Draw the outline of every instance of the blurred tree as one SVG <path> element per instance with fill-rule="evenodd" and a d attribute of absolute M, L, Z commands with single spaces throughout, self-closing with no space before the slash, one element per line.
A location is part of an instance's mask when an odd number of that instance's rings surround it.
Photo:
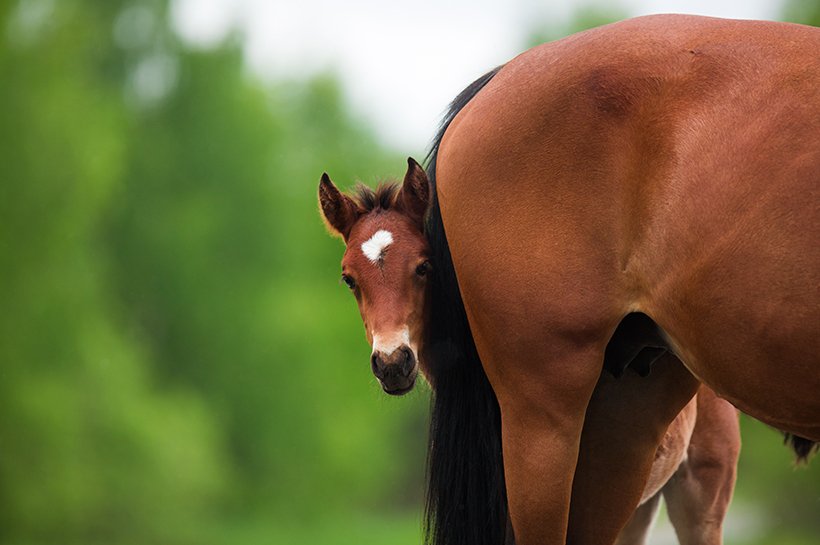
<path fill-rule="evenodd" d="M 39 540 L 65 543 L 162 541 L 174 534 L 173 526 L 205 515 L 225 491 L 227 474 L 222 459 L 221 434 L 204 404 L 187 388 L 157 389 L 144 353 L 113 313 L 105 252 L 100 239 L 102 219 L 121 175 L 125 154 L 124 123 L 119 87 L 109 69 L 113 65 L 110 29 L 117 2 L 52 2 L 32 0 L 5 5 L 0 13 L 3 42 L 0 46 L 0 164 L 4 165 L 0 199 L 0 369 L 0 541 Z"/>
<path fill-rule="evenodd" d="M 369 129 L 348 112 L 333 74 L 265 87 L 244 71 L 240 47 L 234 38 L 211 50 L 199 51 L 180 43 L 170 28 L 166 1 L 25 0 L 1 6 L 0 129 L 4 180 L 0 187 L 0 348 L 0 541 L 127 542 L 202 540 L 209 530 L 196 529 L 212 510 L 231 504 L 245 517 L 254 510 L 283 519 L 295 513 L 310 517 L 334 509 L 349 512 L 375 505 L 418 508 L 424 452 L 424 393 L 388 404 L 373 383 L 354 302 L 337 282 L 341 246 L 325 234 L 317 213 L 315 193 L 321 171 L 328 170 L 341 185 L 349 185 L 359 173 L 401 173 L 403 161 L 380 148 Z"/>
<path fill-rule="evenodd" d="M 816 26 L 820 26 L 820 1 L 816 0 L 787 0 L 784 6 L 782 20 L 792 22 Z"/>
<path fill-rule="evenodd" d="M 410 497 L 419 498 L 425 446 L 422 404 L 401 399 L 387 410 L 369 372 L 368 355 L 354 301 L 338 282 L 342 247 L 325 233 L 317 211 L 316 192 L 320 175 L 326 169 L 342 185 L 351 184 L 357 173 L 400 173 L 405 161 L 382 150 L 368 128 L 348 112 L 334 76 L 320 75 L 307 82 L 284 82 L 265 87 L 244 70 L 240 43 L 230 37 L 224 45 L 199 52 L 171 39 L 164 40 L 161 57 L 169 75 L 159 68 L 156 75 L 169 82 L 141 88 L 138 62 L 127 92 L 132 99 L 124 180 L 109 212 L 106 250 L 113 258 L 113 276 L 120 298 L 121 320 L 131 325 L 153 359 L 163 382 L 194 387 L 206 397 L 228 433 L 232 464 L 242 488 L 238 507 L 310 515 L 340 507 L 361 506 L 376 499 L 402 503 L 395 484 L 413 482 Z M 403 440 L 408 429 L 415 430 L 412 449 Z"/>

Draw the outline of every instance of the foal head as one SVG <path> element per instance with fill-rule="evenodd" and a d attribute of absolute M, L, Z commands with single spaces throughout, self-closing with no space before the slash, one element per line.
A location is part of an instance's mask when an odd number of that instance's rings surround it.
<path fill-rule="evenodd" d="M 319 188 L 320 209 L 330 230 L 343 238 L 346 248 L 342 261 L 342 279 L 355 297 L 364 323 L 367 340 L 372 345 L 371 368 L 386 393 L 400 396 L 413 388 L 419 369 L 423 326 L 424 322 L 427 277 L 430 270 L 429 249 L 424 233 L 423 223 L 430 196 L 429 182 L 424 171 L 411 157 L 403 183 L 382 184 L 376 191 L 360 185 L 353 196 L 342 194 L 324 173 Z"/>

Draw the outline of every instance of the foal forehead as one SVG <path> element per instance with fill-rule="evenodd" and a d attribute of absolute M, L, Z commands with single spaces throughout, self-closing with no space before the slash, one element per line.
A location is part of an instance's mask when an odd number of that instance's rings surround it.
<path fill-rule="evenodd" d="M 401 253 L 422 250 L 426 243 L 422 233 L 415 226 L 411 220 L 393 211 L 386 211 L 362 218 L 353 228 L 350 235 L 344 261 L 364 259 L 368 263 L 379 264 L 389 253 L 390 248 Z"/>

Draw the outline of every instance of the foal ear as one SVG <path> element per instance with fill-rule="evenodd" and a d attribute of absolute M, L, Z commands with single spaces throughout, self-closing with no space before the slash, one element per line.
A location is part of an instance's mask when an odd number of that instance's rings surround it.
<path fill-rule="evenodd" d="M 430 186 L 428 178 L 423 168 L 411 157 L 408 160 L 408 168 L 399 195 L 399 201 L 403 210 L 419 223 L 423 223 L 424 217 L 429 206 L 430 202 Z"/>
<path fill-rule="evenodd" d="M 324 173 L 321 179 L 318 192 L 320 208 L 324 219 L 329 229 L 332 233 L 340 235 L 346 242 L 353 225 L 358 218 L 359 214 L 356 206 L 352 200 L 338 190 L 326 173 Z"/>

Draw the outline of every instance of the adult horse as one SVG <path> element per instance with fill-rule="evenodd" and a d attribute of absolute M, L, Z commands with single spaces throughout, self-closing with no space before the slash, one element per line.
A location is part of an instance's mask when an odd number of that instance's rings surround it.
<path fill-rule="evenodd" d="M 820 141 L 820 30 L 796 25 L 677 16 L 651 16 L 598 28 L 532 49 L 477 81 L 457 98 L 434 145 L 429 170 L 436 195 L 427 225 L 433 257 L 432 336 L 427 341 L 436 393 L 432 419 L 429 500 L 434 543 L 495 543 L 505 520 L 505 491 L 517 544 L 612 543 L 637 504 L 662 434 L 702 381 L 744 411 L 769 424 L 812 441 L 820 440 Z M 617 372 L 627 366 L 651 371 L 634 389 L 598 384 L 604 368 Z M 804 454 L 809 441 L 795 440 Z"/>
<path fill-rule="evenodd" d="M 659 435 L 687 399 L 689 372 L 742 410 L 775 427 L 815 441 L 820 440 L 820 60 L 820 30 L 797 25 L 678 16 L 650 16 L 609 25 L 534 48 L 478 81 L 456 100 L 435 146 L 429 172 L 435 179 L 436 197 L 429 224 L 439 267 L 446 269 L 449 256 L 456 274 L 442 291 L 460 293 L 482 366 L 464 364 L 441 374 L 485 373 L 500 407 L 504 476 L 513 526 L 519 545 L 611 542 L 638 499 Z M 603 396 L 593 396 L 612 335 L 620 328 L 628 342 L 617 343 L 644 364 L 666 348 L 685 364 L 685 371 L 650 374 L 647 389 L 668 390 L 655 409 L 630 412 L 624 408 L 640 403 L 611 387 Z M 622 438 L 609 449 L 628 463 L 601 465 L 584 457 L 583 442 L 602 444 L 597 436 Z M 478 407 L 483 397 L 463 390 L 470 382 L 437 378 L 440 402 L 466 396 Z M 441 482 L 433 500 L 444 512 L 441 522 L 459 510 L 450 500 L 454 492 Z M 465 425 L 455 419 L 438 421 L 432 464 L 436 465 L 436 438 Z M 614 415 L 598 430 L 584 431 L 585 414 Z M 466 453 L 478 442 L 484 428 L 461 447 Z"/>

